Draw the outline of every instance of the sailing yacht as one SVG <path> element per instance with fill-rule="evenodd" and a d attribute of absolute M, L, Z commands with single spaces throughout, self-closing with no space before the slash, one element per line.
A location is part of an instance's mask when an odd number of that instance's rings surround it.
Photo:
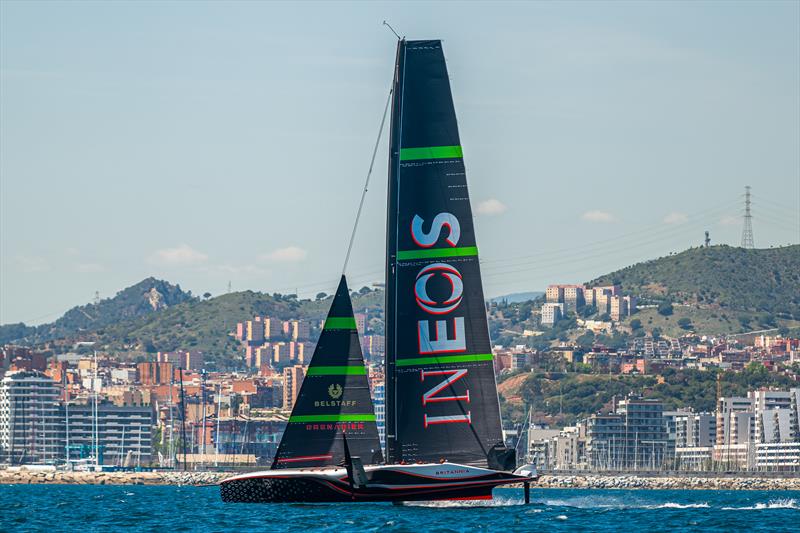
<path fill-rule="evenodd" d="M 516 483 L 530 484 L 536 472 L 527 466 L 516 469 L 515 452 L 503 443 L 499 404 L 464 163 L 446 65 L 440 41 L 410 41 L 398 40 L 392 97 L 386 251 L 386 458 L 382 454 L 346 278 L 342 277 L 271 470 L 238 475 L 220 483 L 223 501 L 264 502 L 407 501 L 457 499 L 491 499 L 494 486 Z"/>

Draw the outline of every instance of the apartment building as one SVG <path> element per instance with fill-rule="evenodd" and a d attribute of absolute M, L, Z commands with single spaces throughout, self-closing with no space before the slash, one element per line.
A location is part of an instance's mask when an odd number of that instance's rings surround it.
<path fill-rule="evenodd" d="M 52 464 L 63 456 L 63 424 L 60 416 L 59 401 L 63 392 L 57 383 L 40 371 L 30 370 L 19 370 L 8 372 L 0 382 L 0 461 L 12 464 Z"/>
<path fill-rule="evenodd" d="M 541 321 L 542 325 L 552 326 L 560 320 L 564 316 L 565 308 L 564 303 L 544 303 L 541 308 Z"/>
<path fill-rule="evenodd" d="M 299 393 L 307 369 L 302 365 L 294 365 L 283 369 L 283 377 L 284 381 L 283 388 L 283 409 L 288 411 L 292 409 Z"/>
<path fill-rule="evenodd" d="M 116 405 L 102 401 L 97 405 L 96 414 L 93 403 L 69 405 L 69 423 L 65 430 L 65 438 L 68 438 L 70 460 L 97 456 L 99 464 L 106 465 L 129 466 L 149 465 L 153 459 L 152 433 L 155 422 L 153 407 L 147 405 Z"/>

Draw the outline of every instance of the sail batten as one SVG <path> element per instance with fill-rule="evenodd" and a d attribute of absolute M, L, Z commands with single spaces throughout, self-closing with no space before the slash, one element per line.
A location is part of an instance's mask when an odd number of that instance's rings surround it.
<path fill-rule="evenodd" d="M 446 65 L 440 41 L 400 41 L 398 45 L 392 112 L 387 221 L 386 308 L 387 454 L 389 463 L 447 460 L 477 466 L 488 466 L 490 450 L 502 445 L 500 416 L 472 216 L 461 144 Z"/>
<path fill-rule="evenodd" d="M 367 372 L 362 354 L 346 280 L 342 276 L 321 334 L 300 389 L 273 463 L 273 469 L 338 465 L 344 458 L 344 433 L 351 452 L 370 464 L 380 464 L 383 460 L 377 430 L 376 418 L 370 394 Z"/>

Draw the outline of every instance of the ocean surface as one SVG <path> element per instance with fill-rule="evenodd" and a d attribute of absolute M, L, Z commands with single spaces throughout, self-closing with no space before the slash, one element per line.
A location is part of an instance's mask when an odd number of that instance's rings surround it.
<path fill-rule="evenodd" d="M 631 533 L 649 531 L 800 531 L 800 492 L 597 490 L 532 490 L 532 504 L 523 505 L 521 489 L 496 489 L 493 502 L 448 502 L 402 506 L 387 504 L 226 504 L 221 502 L 217 487 L 36 485 L 0 485 L 0 531 L 161 531 L 171 533 L 185 531 L 336 531 L 454 532 L 459 531 L 626 531 Z"/>

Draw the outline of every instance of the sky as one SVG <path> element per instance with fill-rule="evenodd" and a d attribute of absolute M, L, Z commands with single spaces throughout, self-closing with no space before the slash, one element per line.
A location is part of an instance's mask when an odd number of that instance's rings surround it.
<path fill-rule="evenodd" d="M 700 245 L 707 229 L 714 244 L 740 244 L 745 185 L 752 185 L 754 239 L 758 249 L 800 242 L 800 2 L 333 3 L 202 2 L 20 2 L 0 1 L 0 323 L 52 321 L 72 306 L 107 297 L 151 275 L 199 294 L 247 289 L 310 296 L 335 290 L 391 80 L 396 42 L 382 20 L 410 39 L 443 39 L 466 163 L 487 296 L 542 289 L 548 284 L 584 282 L 619 268 Z M 383 135 L 348 271 L 351 287 L 382 281 L 388 135 Z"/>

